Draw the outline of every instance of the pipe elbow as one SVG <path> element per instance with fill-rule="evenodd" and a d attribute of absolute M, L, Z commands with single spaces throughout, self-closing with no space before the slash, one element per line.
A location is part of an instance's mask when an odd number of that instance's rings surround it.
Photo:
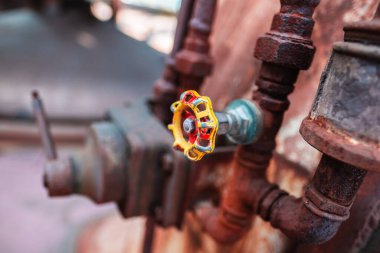
<path fill-rule="evenodd" d="M 271 208 L 269 220 L 273 227 L 281 230 L 287 236 L 302 243 L 313 244 L 320 244 L 329 240 L 335 235 L 343 221 L 334 220 L 317 215 L 306 207 L 302 199 L 297 199 L 291 196 L 287 195 L 279 199 Z M 232 244 L 240 240 L 248 231 L 251 226 L 251 220 L 245 220 L 245 225 L 241 226 L 243 222 L 236 221 L 236 227 L 228 218 L 229 222 L 224 222 L 225 218 L 220 209 L 207 207 L 197 209 L 196 213 L 205 230 L 214 240 L 223 245 Z M 232 219 L 237 219 L 237 216 Z"/>
<path fill-rule="evenodd" d="M 272 226 L 281 230 L 285 235 L 302 243 L 315 244 L 321 244 L 331 239 L 336 233 L 343 221 L 338 221 L 319 216 L 315 214 L 306 207 L 302 199 L 297 199 L 291 196 L 285 196 L 277 202 L 273 209 L 270 219 Z"/>

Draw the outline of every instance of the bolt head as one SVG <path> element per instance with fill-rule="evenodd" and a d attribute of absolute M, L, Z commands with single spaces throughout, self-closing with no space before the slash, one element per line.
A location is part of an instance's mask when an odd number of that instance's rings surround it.
<path fill-rule="evenodd" d="M 183 125 L 183 130 L 188 134 L 192 133 L 195 129 L 195 121 L 193 119 L 187 118 L 188 119 L 184 120 Z"/>
<path fill-rule="evenodd" d="M 257 41 L 255 53 L 255 57 L 260 60 L 292 68 L 301 69 L 305 69 L 309 68 L 313 58 L 315 49 L 313 45 L 300 42 L 296 42 L 288 40 L 267 34 L 266 36 L 260 37 Z"/>

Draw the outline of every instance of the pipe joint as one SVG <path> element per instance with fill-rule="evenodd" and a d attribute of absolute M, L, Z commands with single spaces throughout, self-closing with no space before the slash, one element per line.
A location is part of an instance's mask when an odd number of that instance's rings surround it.
<path fill-rule="evenodd" d="M 301 198 L 295 198 L 292 196 L 286 196 L 273 203 L 272 212 L 270 216 L 270 222 L 273 227 L 279 229 L 287 236 L 302 243 L 315 244 L 320 244 L 329 240 L 335 235 L 341 225 L 342 221 L 331 220 L 331 219 L 317 215 L 308 209 Z"/>
<path fill-rule="evenodd" d="M 312 212 L 316 215 L 330 220 L 337 221 L 344 221 L 348 219 L 350 215 L 350 210 L 352 203 L 348 206 L 345 206 L 335 202 L 322 194 L 311 184 L 306 188 L 303 198 L 303 202 L 306 207 Z"/>

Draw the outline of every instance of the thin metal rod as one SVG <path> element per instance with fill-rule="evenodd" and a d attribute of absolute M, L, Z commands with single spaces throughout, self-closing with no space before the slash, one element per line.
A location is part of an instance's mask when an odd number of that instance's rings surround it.
<path fill-rule="evenodd" d="M 46 156 L 49 161 L 57 159 L 57 155 L 53 139 L 50 130 L 49 123 L 47 120 L 46 114 L 44 109 L 42 100 L 41 100 L 37 91 L 33 91 L 32 95 L 33 99 L 32 102 L 33 110 L 35 115 L 36 121 L 39 131 Z"/>
<path fill-rule="evenodd" d="M 145 227 L 145 234 L 144 238 L 143 247 L 142 253 L 152 253 L 154 241 L 155 231 L 155 221 L 154 217 L 148 216 L 146 220 Z"/>

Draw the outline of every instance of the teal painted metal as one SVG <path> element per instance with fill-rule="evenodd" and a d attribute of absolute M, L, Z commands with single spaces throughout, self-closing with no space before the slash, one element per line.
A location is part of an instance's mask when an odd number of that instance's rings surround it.
<path fill-rule="evenodd" d="M 227 114 L 233 115 L 236 119 L 238 124 L 234 124 L 236 127 L 237 132 L 233 134 L 233 128 L 227 134 L 228 139 L 234 143 L 239 144 L 248 144 L 252 143 L 257 140 L 260 135 L 262 131 L 263 125 L 262 113 L 256 105 L 250 101 L 245 99 L 238 99 L 231 102 L 227 107 L 225 111 Z"/>

